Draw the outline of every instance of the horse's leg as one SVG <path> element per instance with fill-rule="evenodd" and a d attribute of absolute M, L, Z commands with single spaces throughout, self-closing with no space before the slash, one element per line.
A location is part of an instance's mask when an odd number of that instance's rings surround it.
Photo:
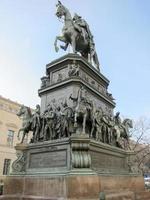
<path fill-rule="evenodd" d="M 66 48 L 67 50 L 68 45 L 66 40 L 64 36 L 56 36 L 55 43 L 54 41 L 55 51 L 58 52 L 59 48 L 57 45 L 57 42 L 58 40 L 63 42 L 66 43 L 66 46 L 64 46 L 64 50 Z M 62 46 L 61 47 L 62 49 Z"/>
<path fill-rule="evenodd" d="M 37 140 L 38 127 L 37 126 L 34 134 L 33 141 L 36 142 Z"/>
<path fill-rule="evenodd" d="M 95 125 L 95 120 L 92 120 L 92 128 L 90 134 L 90 138 L 92 138 L 94 134 L 92 133 L 94 133 Z"/>
<path fill-rule="evenodd" d="M 21 143 L 23 143 L 25 136 L 26 132 L 25 134 L 25 131 L 23 131 L 23 134 L 22 138 Z"/>
<path fill-rule="evenodd" d="M 87 112 L 85 115 L 84 113 L 83 120 L 83 129 L 82 133 L 85 134 L 86 121 L 87 117 Z"/>
<path fill-rule="evenodd" d="M 77 125 L 77 112 L 75 112 L 74 121 L 74 126 L 76 129 Z"/>
<path fill-rule="evenodd" d="M 61 45 L 60 46 L 65 52 L 68 47 L 69 43 L 66 43 L 65 46 Z"/>
<path fill-rule="evenodd" d="M 117 137 L 116 141 L 119 142 L 120 135 L 120 131 L 117 130 L 116 135 L 117 133 Z"/>
<path fill-rule="evenodd" d="M 100 66 L 98 58 L 96 51 L 95 52 L 93 55 L 90 56 L 92 57 L 91 60 L 93 57 L 93 60 L 98 71 L 100 71 L 99 64 Z"/>
<path fill-rule="evenodd" d="M 20 137 L 20 132 L 25 130 L 23 129 L 25 128 L 20 128 L 22 129 L 19 129 L 17 137 L 18 137 L 19 140 Z"/>
<path fill-rule="evenodd" d="M 92 59 L 93 57 L 91 51 L 88 56 L 89 56 L 89 59 L 88 59 L 91 64 L 92 64 Z"/>
<path fill-rule="evenodd" d="M 81 55 L 88 61 L 89 61 L 89 58 L 87 57 L 89 57 L 88 53 L 84 53 L 84 51 Z"/>
<path fill-rule="evenodd" d="M 77 53 L 76 48 L 76 38 L 74 34 L 73 35 L 71 38 L 71 41 L 73 53 Z"/>

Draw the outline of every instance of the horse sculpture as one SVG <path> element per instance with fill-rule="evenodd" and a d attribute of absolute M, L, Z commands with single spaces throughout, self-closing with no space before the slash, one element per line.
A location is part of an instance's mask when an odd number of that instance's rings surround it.
<path fill-rule="evenodd" d="M 28 132 L 31 131 L 32 123 L 32 114 L 30 108 L 23 105 L 22 105 L 18 113 L 17 112 L 17 116 L 22 117 L 22 128 L 20 128 L 18 132 L 18 136 L 16 137 L 20 138 L 20 132 L 22 132 L 23 136 L 22 135 L 21 143 L 23 143 L 25 137 Z"/>
<path fill-rule="evenodd" d="M 57 42 L 58 40 L 63 42 L 67 45 L 63 46 L 59 46 L 63 49 L 66 50 L 69 44 L 71 44 L 73 51 L 73 53 L 75 53 L 79 52 L 84 58 L 88 60 L 88 54 L 90 57 L 90 62 L 92 62 L 92 59 L 97 69 L 99 70 L 99 63 L 96 51 L 95 50 L 95 46 L 94 42 L 91 42 L 89 36 L 87 32 L 85 30 L 85 35 L 83 36 L 82 32 L 80 32 L 75 28 L 75 24 L 69 11 L 59 0 L 57 5 L 56 6 L 57 8 L 56 15 L 59 19 L 60 18 L 64 17 L 64 26 L 62 30 L 62 36 L 56 36 L 55 42 L 54 44 L 56 52 L 58 52 L 59 48 L 58 49 Z"/>
<path fill-rule="evenodd" d="M 77 98 L 72 98 L 74 97 L 70 96 L 70 99 L 76 102 L 75 110 L 74 111 L 74 127 L 77 128 L 77 123 L 78 125 L 77 121 L 80 117 L 81 118 L 83 119 L 82 126 L 82 133 L 85 134 L 86 132 L 86 123 L 89 118 L 90 118 L 92 107 L 93 106 L 91 102 L 87 99 L 85 94 L 82 94 L 86 92 L 87 91 L 83 88 L 85 87 L 81 87 L 78 91 L 78 93 Z"/>
<path fill-rule="evenodd" d="M 124 138 L 127 142 L 129 145 L 129 128 L 133 128 L 133 123 L 131 119 L 124 119 L 121 125 L 117 126 L 119 125 L 115 125 L 114 128 L 114 132 L 113 130 L 115 137 L 116 135 L 116 141 L 118 143 L 116 144 L 120 146 L 119 142 L 120 138 Z"/>

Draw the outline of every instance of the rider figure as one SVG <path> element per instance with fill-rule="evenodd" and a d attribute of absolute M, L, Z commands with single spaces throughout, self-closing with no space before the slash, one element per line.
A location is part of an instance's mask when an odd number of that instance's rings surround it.
<path fill-rule="evenodd" d="M 75 13 L 74 17 L 73 18 L 74 26 L 77 31 L 83 35 L 84 41 L 86 41 L 86 33 L 88 36 L 89 44 L 91 53 L 92 55 L 95 51 L 95 44 L 93 40 L 93 36 L 90 30 L 88 23 L 80 16 Z"/>
<path fill-rule="evenodd" d="M 117 125 L 120 129 L 122 127 L 122 123 L 121 119 L 119 115 L 120 115 L 120 111 L 119 113 L 118 111 L 114 117 L 114 119 L 115 125 Z"/>
<path fill-rule="evenodd" d="M 93 37 L 89 28 L 89 26 L 85 20 L 83 19 L 82 18 L 82 17 L 76 14 L 75 14 L 73 18 L 74 24 L 75 29 L 79 32 L 82 33 L 82 34 L 84 38 L 85 41 L 86 39 L 86 32 L 88 34 L 88 38 L 91 39 L 93 39 Z"/>
<path fill-rule="evenodd" d="M 78 91 L 78 94 L 76 98 L 72 97 L 72 96 L 71 94 L 69 98 L 72 100 L 74 101 L 72 102 L 76 102 L 77 105 L 81 103 L 85 104 L 89 104 L 90 106 L 91 103 L 89 99 L 88 100 L 87 92 L 83 86 L 82 85 Z"/>

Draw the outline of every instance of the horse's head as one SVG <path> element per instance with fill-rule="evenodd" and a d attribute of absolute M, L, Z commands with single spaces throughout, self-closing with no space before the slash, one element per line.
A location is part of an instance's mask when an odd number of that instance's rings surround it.
<path fill-rule="evenodd" d="M 123 124 L 124 126 L 129 128 L 133 128 L 133 121 L 130 119 L 124 119 Z"/>
<path fill-rule="evenodd" d="M 20 108 L 20 109 L 17 114 L 17 116 L 20 116 L 24 114 L 25 112 L 25 106 L 23 104 Z"/>
<path fill-rule="evenodd" d="M 56 6 L 57 10 L 56 11 L 56 15 L 58 18 L 62 18 L 60 17 L 65 16 L 66 12 L 66 8 L 64 7 L 60 1 L 58 1 L 58 4 Z"/>
<path fill-rule="evenodd" d="M 20 107 L 20 109 L 17 114 L 17 116 L 21 116 L 26 114 L 30 116 L 32 115 L 31 112 L 30 108 L 23 105 Z"/>

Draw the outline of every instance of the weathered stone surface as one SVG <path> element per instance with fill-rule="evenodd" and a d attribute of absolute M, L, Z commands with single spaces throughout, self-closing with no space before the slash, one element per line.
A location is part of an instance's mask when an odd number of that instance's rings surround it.
<path fill-rule="evenodd" d="M 105 192 L 106 196 L 106 200 L 149 200 L 150 192 L 145 192 L 143 178 L 140 176 L 131 177 L 133 176 L 115 176 L 85 175 L 65 175 L 67 176 L 49 177 L 37 177 L 29 176 L 21 177 L 11 176 L 6 179 L 4 194 L 0 199 L 6 200 L 10 199 L 14 200 L 22 200 L 29 199 L 33 200 L 37 199 L 46 200 L 44 199 L 57 200 L 73 200 L 80 199 L 85 200 L 83 199 L 90 200 L 99 200 L 99 195 L 101 191 Z M 18 182 L 20 186 L 18 188 Z M 17 184 L 15 187 L 15 182 Z"/>
<path fill-rule="evenodd" d="M 44 197 L 40 197 L 39 195 L 39 197 L 31 195 L 30 196 L 22 197 L 14 195 L 13 197 L 8 195 L 4 197 L 0 197 L 1 200 L 67 200 L 64 198 L 58 198 Z"/>
<path fill-rule="evenodd" d="M 122 192 L 119 192 L 106 195 L 106 200 L 135 200 L 135 196 L 134 192 L 126 191 Z"/>
<path fill-rule="evenodd" d="M 140 191 L 142 192 L 138 192 L 135 194 L 136 200 L 150 200 L 150 191 Z"/>
<path fill-rule="evenodd" d="M 38 178 L 38 179 L 34 177 L 24 177 L 24 195 L 30 195 L 37 196 L 41 196 L 41 194 L 43 194 L 44 179 L 42 178 Z"/>
<path fill-rule="evenodd" d="M 23 194 L 24 184 L 24 179 L 21 177 L 16 177 L 10 178 L 12 177 L 6 177 L 4 190 L 4 194 L 15 195 L 21 195 Z"/>
<path fill-rule="evenodd" d="M 67 195 L 66 179 L 66 178 L 62 176 L 63 177 L 58 177 L 50 178 L 50 177 L 45 180 L 47 181 L 44 181 L 44 191 L 43 189 L 44 196 L 48 197 L 59 198 L 65 198 Z"/>
<path fill-rule="evenodd" d="M 128 190 L 133 191 L 137 191 L 144 190 L 144 178 L 141 176 L 118 176 L 120 175 L 116 176 L 107 176 L 103 175 L 105 176 L 100 176 L 101 187 L 102 191 L 112 191 L 110 192 L 123 190 L 127 191 Z"/>
<path fill-rule="evenodd" d="M 99 191 L 101 190 L 101 184 L 98 176 L 72 176 L 67 178 L 67 182 L 68 194 L 67 193 L 68 198 L 74 198 L 81 199 L 88 198 L 86 199 L 98 198 Z"/>

